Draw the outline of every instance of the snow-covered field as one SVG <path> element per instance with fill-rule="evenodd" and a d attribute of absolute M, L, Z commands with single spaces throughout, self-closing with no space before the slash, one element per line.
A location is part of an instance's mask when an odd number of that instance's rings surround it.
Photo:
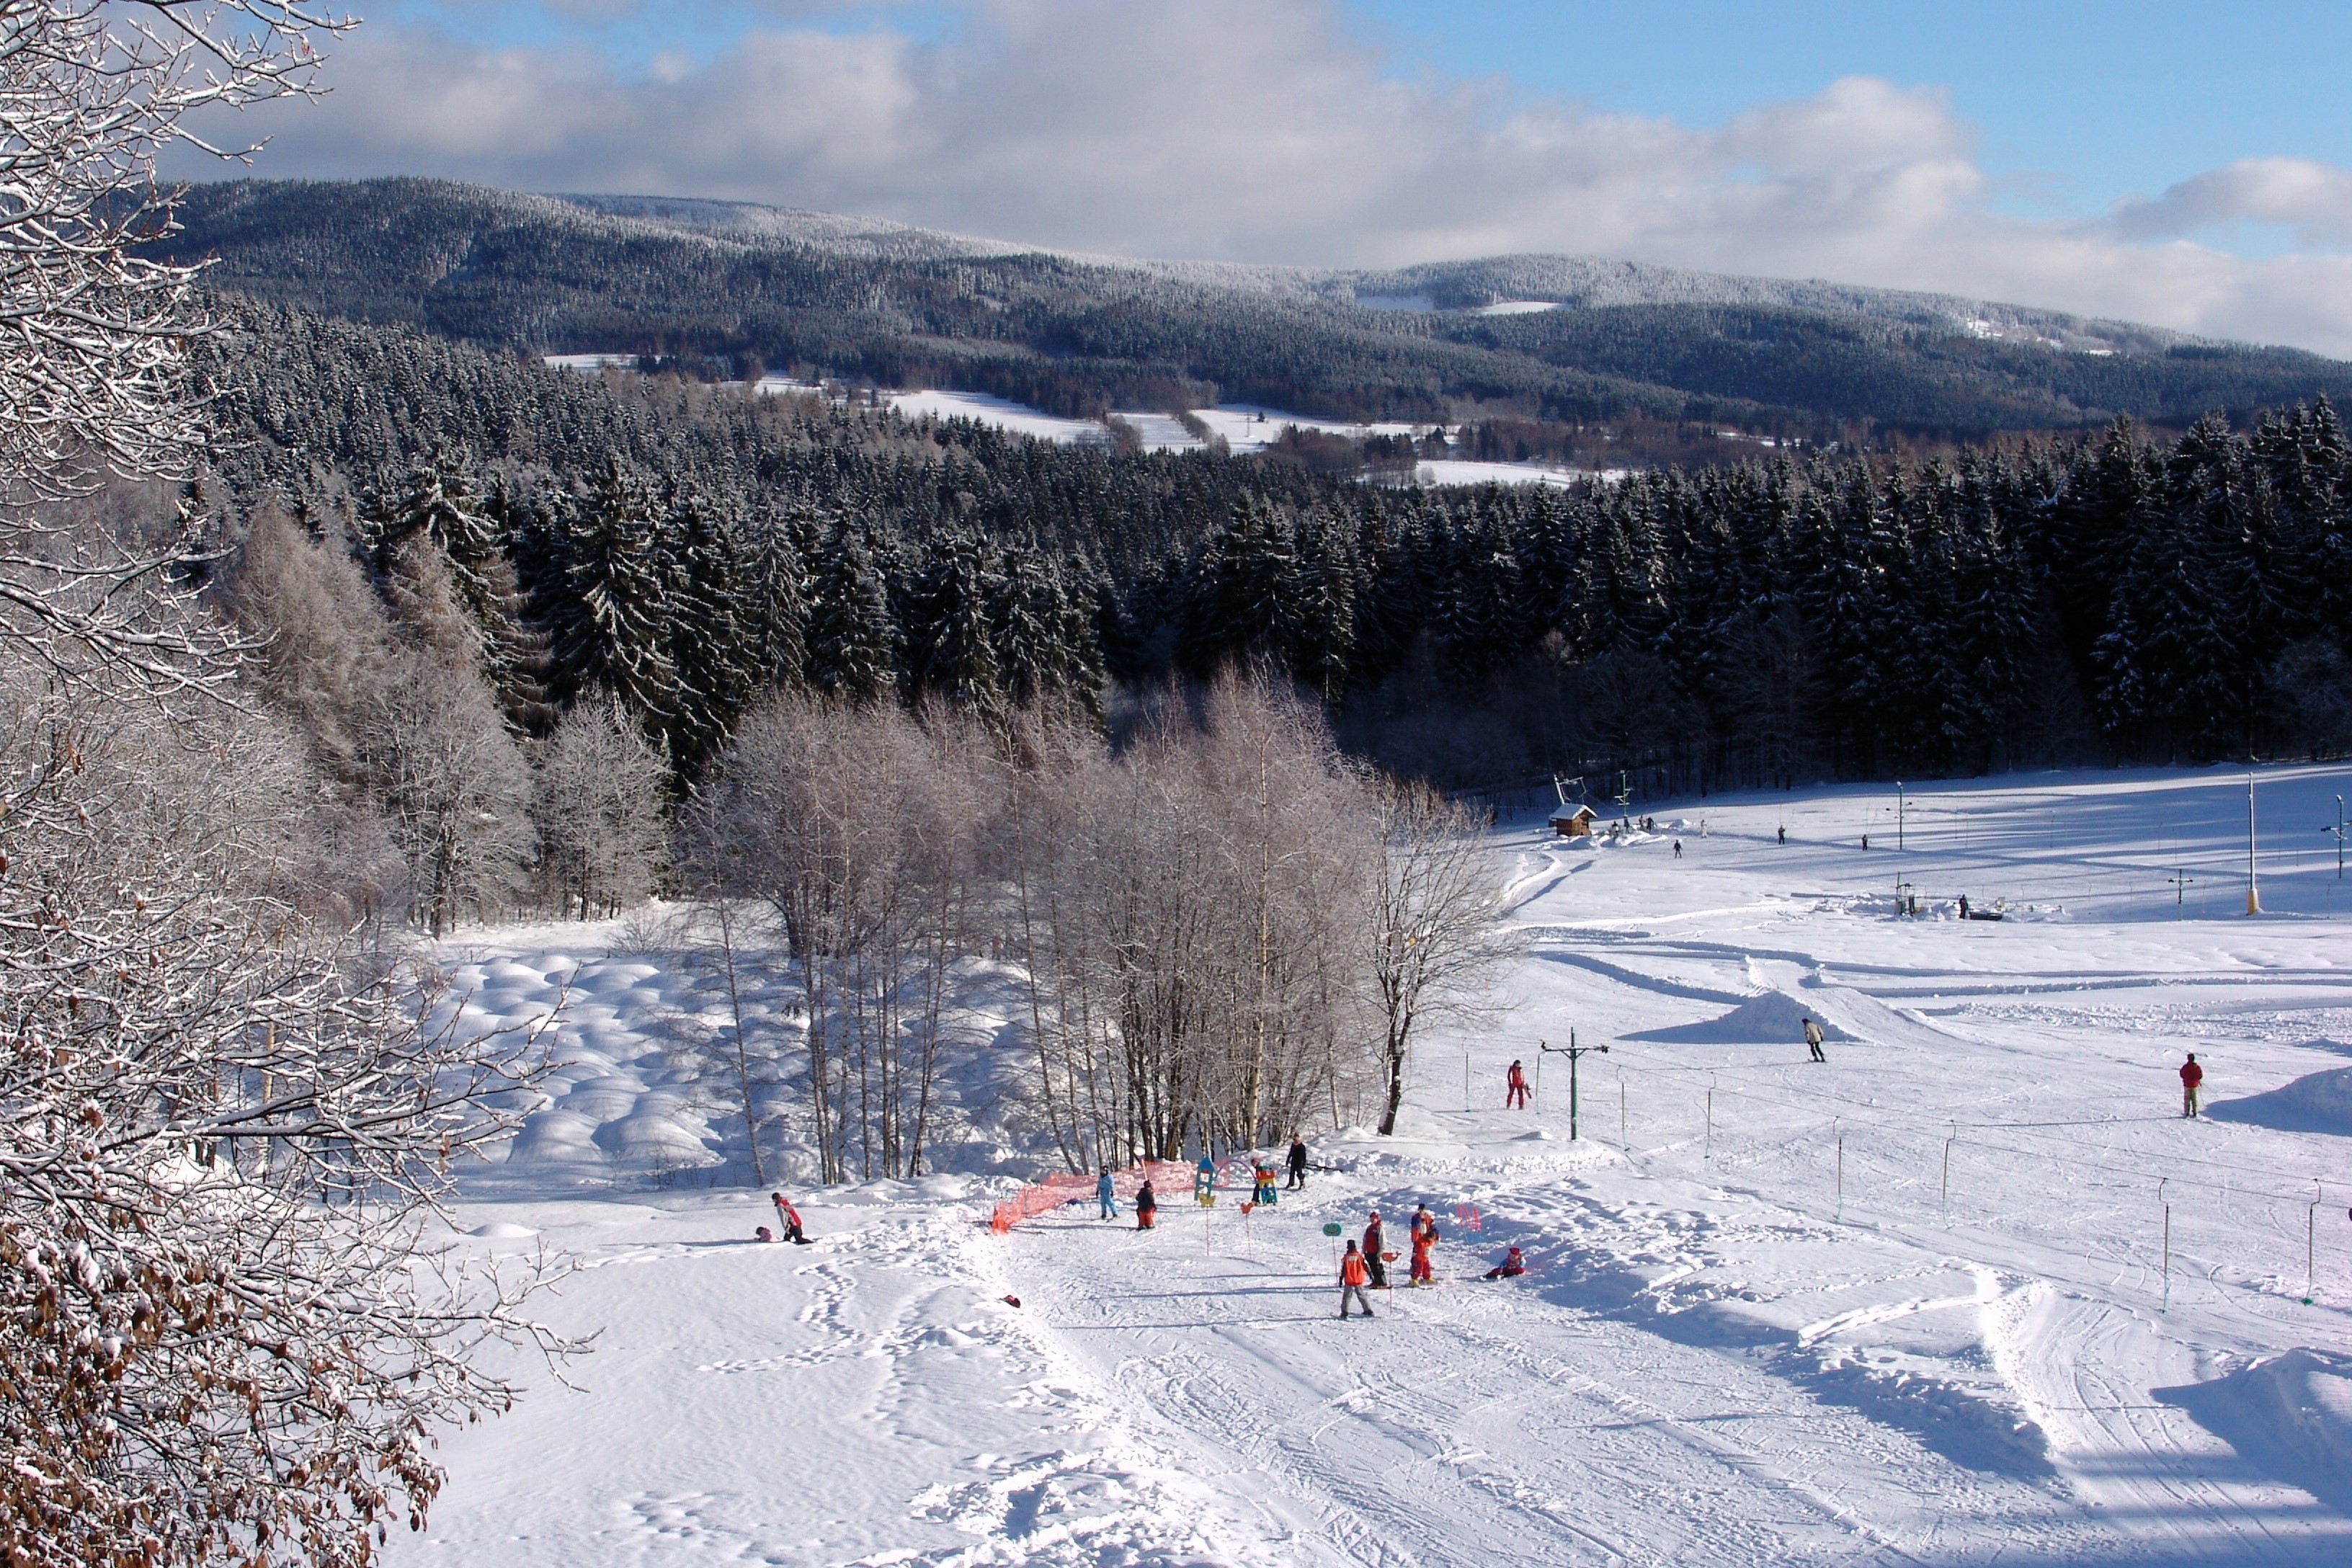
<path fill-rule="evenodd" d="M 757 1245 L 761 1194 L 691 1187 L 691 1160 L 724 1157 L 728 1132 L 686 1059 L 709 978 L 600 947 L 614 928 L 519 931 L 466 954 L 480 1012 L 519 1016 L 577 974 L 567 1046 L 583 1060 L 540 1145 L 478 1183 L 459 1245 L 496 1251 L 548 1246 L 580 1264 L 544 1315 L 600 1340 L 566 1390 L 541 1370 L 519 1411 L 446 1442 L 452 1479 L 428 1534 L 394 1542 L 394 1562 L 462 1564 L 810 1563 L 2343 1563 L 2352 1544 L 2352 900 L 2328 835 L 2352 768 L 2263 769 L 2257 803 L 2262 916 L 2247 917 L 2245 776 L 2225 771 L 2041 775 L 1912 788 L 1893 790 L 1846 788 L 1645 805 L 1660 831 L 1619 841 L 1552 841 L 1532 819 L 1496 830 L 1527 949 L 1503 1027 L 1423 1051 L 1402 1135 L 1320 1138 L 1309 1189 L 1257 1214 L 1170 1207 L 1148 1235 L 1073 1207 L 995 1237 L 978 1221 L 1010 1178 L 968 1173 L 806 1194 L 814 1247 Z M 1393 1246 L 1418 1200 L 1444 1227 L 1434 1289 L 1375 1292 L 1376 1320 L 1339 1322 L 1326 1224 L 1388 1214 Z M 975 964 L 969 1030 L 1017 1046 L 1003 965 Z M 1018 1135 L 971 1083 L 959 1090 L 980 1129 L 948 1162 L 986 1171 Z M 2183 1121 L 2174 1069 L 2189 1049 L 2209 1067 L 2207 1119 Z M 1501 1110 L 1504 1067 L 1516 1056 L 1542 1076 L 1532 1111 Z M 1535 1264 L 1520 1280 L 1475 1278 L 1511 1243 Z M 1810 1063 L 1795 1027 L 1804 1015 L 1828 1025 L 1827 1064 Z M 1580 1044 L 1578 1138 L 1570 1138 L 1566 1041 Z M 1961 921 L 1959 894 L 2008 918 Z"/>

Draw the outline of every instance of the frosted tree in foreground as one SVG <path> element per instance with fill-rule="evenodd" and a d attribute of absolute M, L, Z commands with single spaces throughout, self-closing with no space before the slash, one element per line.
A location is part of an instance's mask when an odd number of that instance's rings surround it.
<path fill-rule="evenodd" d="M 394 968 L 362 965 L 316 914 L 321 849 L 317 790 L 299 744 L 236 701 L 235 648 L 204 620 L 184 588 L 194 538 L 110 523 L 94 499 L 110 478 L 189 478 L 206 432 L 178 374 L 187 342 L 209 330 L 191 303 L 192 275 L 129 254 L 164 221 L 152 164 L 190 112 L 315 91 L 316 38 L 344 25 L 292 0 L 0 0 L 0 121 L 9 175 L 0 189 L 0 1561 L 18 1564 L 366 1563 L 394 1522 L 419 1526 L 441 1479 L 430 1453 L 436 1427 L 504 1406 L 510 1388 L 474 1369 L 469 1352 L 484 1337 L 532 1338 L 518 1305 L 530 1279 L 472 1276 L 430 1246 L 452 1162 L 512 1130 L 501 1096 L 529 1079 L 530 1038 L 468 1039 L 419 1028 L 433 998 Z"/>

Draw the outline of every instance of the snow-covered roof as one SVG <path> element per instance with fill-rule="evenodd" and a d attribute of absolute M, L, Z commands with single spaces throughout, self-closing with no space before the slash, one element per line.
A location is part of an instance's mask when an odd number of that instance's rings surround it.
<path fill-rule="evenodd" d="M 1591 806 L 1583 805 L 1570 805 L 1563 803 L 1550 815 L 1550 820 L 1571 820 L 1580 816 L 1597 816 L 1597 813 Z"/>

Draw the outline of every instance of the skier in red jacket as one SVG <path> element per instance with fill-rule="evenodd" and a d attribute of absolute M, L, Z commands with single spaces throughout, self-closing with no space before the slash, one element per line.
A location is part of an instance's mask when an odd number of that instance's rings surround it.
<path fill-rule="evenodd" d="M 1525 1109 L 1528 1103 L 1528 1089 L 1522 1065 L 1518 1059 L 1514 1059 L 1510 1065 L 1507 1075 L 1507 1109 L 1515 1108 Z"/>
<path fill-rule="evenodd" d="M 1409 1283 L 1415 1287 L 1433 1284 L 1431 1253 L 1440 1235 L 1433 1217 L 1423 1204 L 1417 1210 L 1412 1221 L 1412 1257 Z"/>
<path fill-rule="evenodd" d="M 1364 1258 L 1354 1241 L 1350 1240 L 1341 1264 L 1340 1279 L 1342 1289 L 1340 1315 L 1343 1320 L 1349 1317 L 1351 1296 L 1355 1305 L 1361 1307 L 1364 1317 L 1368 1319 L 1373 1315 L 1363 1291 L 1368 1274 Z"/>
<path fill-rule="evenodd" d="M 2199 1117 L 2199 1099 L 2203 1072 L 2194 1053 L 2189 1053 L 2185 1063 L 2178 1069 L 2183 1089 L 2183 1116 L 2187 1118 Z"/>

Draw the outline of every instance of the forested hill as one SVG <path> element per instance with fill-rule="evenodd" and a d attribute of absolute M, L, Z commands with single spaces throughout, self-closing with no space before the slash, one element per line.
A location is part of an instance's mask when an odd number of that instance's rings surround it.
<path fill-rule="evenodd" d="M 1625 766 L 1675 790 L 1843 775 L 1965 773 L 2019 763 L 2336 752 L 2352 746 L 2352 447 L 2326 401 L 2273 411 L 2241 432 L 2214 418 L 2161 442 L 2123 425 L 2089 438 L 2014 440 L 1932 461 L 1850 457 L 1637 475 L 1617 485 L 1401 490 L 1250 458 L 1061 447 L 965 422 L 910 424 L 894 414 L 659 376 L 581 376 L 401 328 L 368 328 L 257 303 L 226 301 L 236 329 L 196 345 L 224 435 L 213 497 L 236 530 L 272 501 L 310 528 L 310 550 L 359 564 L 399 615 L 447 600 L 475 620 L 483 676 L 517 727 L 541 731 L 566 703 L 617 699 L 688 777 L 767 689 L 947 701 L 993 713 L 1058 694 L 1094 702 L 1109 679 L 1132 686 L 1262 659 L 1321 695 L 1357 752 L 1451 784 Z"/>
<path fill-rule="evenodd" d="M 181 212 L 184 229 L 156 253 L 217 259 L 216 285 L 354 321 L 409 325 L 477 346 L 531 353 L 650 353 L 719 378 L 756 368 L 895 385 L 931 384 L 996 393 L 1062 414 L 1178 409 L 1241 399 L 1329 417 L 1685 423 L 1822 441 L 1889 432 L 1961 439 L 2003 431 L 2095 429 L 2120 414 L 2178 428 L 2217 408 L 2236 415 L 2352 389 L 2352 365 L 2294 351 L 2194 342 L 2158 331 L 1946 297 L 1724 277 L 1574 258 L 1515 257 L 1373 273 L 1133 262 L 1079 257 L 840 216 L 708 202 L 530 196 L 445 182 L 389 179 L 364 183 L 238 182 L 193 187 Z M 1559 308 L 1481 314 L 1513 300 Z"/>

